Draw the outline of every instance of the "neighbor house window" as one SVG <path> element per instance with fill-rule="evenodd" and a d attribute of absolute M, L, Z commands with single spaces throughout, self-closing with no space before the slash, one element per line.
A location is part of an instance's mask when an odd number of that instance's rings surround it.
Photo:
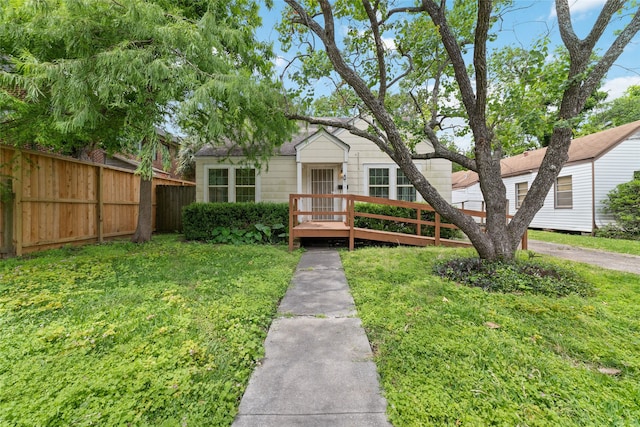
<path fill-rule="evenodd" d="M 253 202 L 257 201 L 257 181 L 255 169 L 247 168 L 232 167 L 228 168 L 209 168 L 207 173 L 208 181 L 208 202 Z"/>
<path fill-rule="evenodd" d="M 374 197 L 389 198 L 389 168 L 369 168 L 369 196 Z"/>
<path fill-rule="evenodd" d="M 520 208 L 525 197 L 528 191 L 528 183 L 526 182 L 522 182 L 520 183 L 516 183 L 515 185 L 516 201 L 516 209 Z"/>
<path fill-rule="evenodd" d="M 572 176 L 565 176 L 563 177 L 558 177 L 556 181 L 555 190 L 555 208 L 572 208 Z"/>
<path fill-rule="evenodd" d="M 402 169 L 397 168 L 396 172 L 397 192 L 397 200 L 412 201 L 416 201 L 416 191 L 412 184 L 409 180 L 404 173 Z"/>

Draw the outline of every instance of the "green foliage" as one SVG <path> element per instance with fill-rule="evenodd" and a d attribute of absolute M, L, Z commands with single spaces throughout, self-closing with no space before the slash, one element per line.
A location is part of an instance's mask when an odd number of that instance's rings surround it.
<path fill-rule="evenodd" d="M 492 71 L 491 82 L 491 97 L 488 103 L 490 121 L 495 128 L 496 141 L 502 148 L 505 155 L 516 155 L 528 150 L 547 146 L 557 121 L 557 115 L 568 80 L 570 59 L 566 49 L 557 49 L 551 54 L 549 50 L 549 39 L 542 39 L 527 49 L 511 46 L 507 46 L 495 51 L 489 60 L 489 66 Z M 597 106 L 607 95 L 596 90 L 591 96 L 580 119 L 590 110 Z"/>
<path fill-rule="evenodd" d="M 416 234 L 416 225 L 411 223 L 378 219 L 356 216 L 354 222 L 355 227 L 366 228 L 376 230 L 395 232 L 410 234 Z M 416 209 L 365 203 L 357 203 L 354 211 L 379 215 L 416 219 Z M 444 228 L 440 228 L 440 237 L 446 239 L 461 238 L 461 233 L 458 229 Z M 435 236 L 435 226 L 423 225 L 421 232 L 423 236 Z M 435 212 L 423 210 L 421 213 L 422 220 L 431 222 L 435 221 Z M 441 218 L 441 223 L 448 223 L 446 220 Z"/>
<path fill-rule="evenodd" d="M 157 236 L 152 243 L 140 245 L 124 242 L 43 252 L 29 258 L 5 260 L 0 265 L 0 322 L 3 331 L 0 340 L 0 425 L 24 426 L 65 425 L 231 425 L 251 372 L 264 354 L 262 345 L 279 302 L 287 288 L 299 256 L 277 247 L 219 246 L 180 242 L 174 236 Z"/>
<path fill-rule="evenodd" d="M 585 296 L 592 294 L 593 289 L 570 270 L 557 266 L 536 261 L 491 262 L 473 257 L 475 258 L 456 258 L 439 262 L 434 265 L 434 272 L 440 276 L 468 286 L 477 287 L 490 292 L 505 292 L 538 294 L 559 297 L 574 294 Z"/>
<path fill-rule="evenodd" d="M 210 241 L 217 243 L 276 243 L 283 242 L 288 235 L 288 203 L 275 203 L 262 202 L 258 203 L 194 203 L 182 209 L 185 239 L 190 240 Z"/>
<path fill-rule="evenodd" d="M 3 112 L 0 138 L 17 145 L 35 143 L 69 153 L 87 146 L 103 148 L 108 151 L 133 152 L 144 142 L 140 172 L 147 176 L 151 174 L 151 159 L 157 148 L 157 127 L 163 126 L 168 116 L 175 117 L 184 131 L 218 143 L 229 138 L 242 145 L 250 159 L 263 159 L 272 154 L 273 147 L 289 138 L 294 126 L 283 116 L 280 84 L 272 80 L 271 48 L 254 40 L 254 30 L 260 23 L 257 3 L 252 0 L 182 2 L 133 0 L 124 2 L 104 0 L 16 2 L 1 0 L 0 25 L 0 108 Z"/>
<path fill-rule="evenodd" d="M 564 261 L 562 265 L 573 270 L 596 290 L 590 298 L 573 295 L 561 298 L 540 295 L 486 292 L 441 279 L 432 273 L 433 264 L 441 257 L 472 256 L 472 251 L 428 247 L 419 249 L 398 247 L 381 249 L 369 248 L 340 254 L 358 312 L 370 340 L 388 407 L 387 411 L 391 424 L 398 426 L 486 426 L 537 426 L 636 425 L 640 415 L 637 399 L 640 380 L 640 344 L 638 340 L 637 308 L 640 303 L 640 282 L 637 275 L 615 272 Z"/>
<path fill-rule="evenodd" d="M 582 125 L 577 133 L 580 136 L 587 135 L 618 126 L 640 120 L 640 85 L 632 85 L 625 91 L 624 95 L 604 104 L 596 111 L 588 116 L 586 123 Z"/>
<path fill-rule="evenodd" d="M 603 203 L 605 212 L 612 213 L 616 222 L 616 226 L 606 229 L 609 238 L 617 234 L 632 239 L 640 239 L 640 179 L 635 179 L 619 185 L 609 193 Z M 619 233 L 614 232 L 614 228 L 618 228 Z"/>

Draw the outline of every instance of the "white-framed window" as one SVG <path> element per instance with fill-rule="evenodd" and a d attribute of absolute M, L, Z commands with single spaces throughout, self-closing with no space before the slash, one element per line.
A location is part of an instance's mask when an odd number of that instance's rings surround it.
<path fill-rule="evenodd" d="M 565 176 L 556 178 L 555 193 L 555 209 L 569 209 L 573 207 L 572 200 L 573 200 L 572 189 L 572 176 Z"/>
<path fill-rule="evenodd" d="M 515 189 L 516 209 L 520 208 L 525 197 L 528 191 L 528 182 L 522 182 L 520 183 L 516 183 L 515 185 Z"/>
<path fill-rule="evenodd" d="M 398 168 L 397 167 L 396 174 L 397 196 L 397 200 L 410 201 L 416 201 L 416 191 L 409 179 L 406 176 L 402 169 Z"/>
<path fill-rule="evenodd" d="M 365 166 L 365 186 L 364 191 L 365 195 L 372 197 L 378 197 L 398 200 L 413 201 L 417 201 L 417 192 L 402 170 L 395 164 L 371 164 Z"/>
<path fill-rule="evenodd" d="M 390 189 L 389 168 L 370 168 L 368 171 L 368 188 L 369 196 L 373 197 L 390 198 Z"/>
<path fill-rule="evenodd" d="M 254 168 L 245 168 L 238 166 L 211 166 L 205 168 L 205 200 L 208 202 L 255 202 L 259 201 L 259 176 Z"/>

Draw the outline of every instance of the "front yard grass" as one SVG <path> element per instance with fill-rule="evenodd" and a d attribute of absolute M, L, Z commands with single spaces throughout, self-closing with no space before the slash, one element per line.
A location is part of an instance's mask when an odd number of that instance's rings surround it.
<path fill-rule="evenodd" d="M 528 238 L 553 243 L 563 244 L 571 246 L 581 247 L 640 256 L 640 240 L 631 240 L 615 239 L 600 237 L 585 236 L 572 234 L 534 230 L 528 230 Z"/>
<path fill-rule="evenodd" d="M 437 277 L 432 272 L 432 264 L 438 257 L 473 256 L 473 251 L 436 248 L 399 248 L 371 248 L 342 253 L 343 265 L 362 321 L 374 349 L 375 359 L 387 401 L 390 420 L 395 426 L 460 425 L 465 426 L 490 425 L 553 426 L 637 425 L 640 418 L 640 323 L 637 316 L 640 303 L 640 276 L 621 273 L 573 263 L 572 268 L 595 288 L 594 295 L 586 298 L 573 295 L 561 298 L 530 295 L 487 293 L 478 288 L 468 288 Z"/>
<path fill-rule="evenodd" d="M 279 301 L 285 292 L 299 258 L 299 253 L 289 254 L 284 247 L 254 246 L 221 246 L 179 242 L 175 236 L 157 236 L 149 244 L 137 245 L 126 242 L 49 251 L 27 258 L 0 261 L 0 424 L 17 426 L 90 425 L 230 425 L 253 368 L 263 354 L 263 342 Z"/>

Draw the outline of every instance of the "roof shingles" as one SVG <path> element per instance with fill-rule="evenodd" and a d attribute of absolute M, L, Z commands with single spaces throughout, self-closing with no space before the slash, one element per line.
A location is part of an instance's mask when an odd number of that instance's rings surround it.
<path fill-rule="evenodd" d="M 568 153 L 569 157 L 566 164 L 599 158 L 608 151 L 640 130 L 640 121 L 634 122 L 572 140 Z M 528 151 L 518 155 L 506 158 L 501 160 L 501 177 L 513 176 L 528 172 L 537 171 L 546 153 L 546 147 L 536 150 Z M 478 174 L 472 171 L 461 171 L 452 174 L 452 189 L 462 189 L 468 187 L 478 182 Z"/>

